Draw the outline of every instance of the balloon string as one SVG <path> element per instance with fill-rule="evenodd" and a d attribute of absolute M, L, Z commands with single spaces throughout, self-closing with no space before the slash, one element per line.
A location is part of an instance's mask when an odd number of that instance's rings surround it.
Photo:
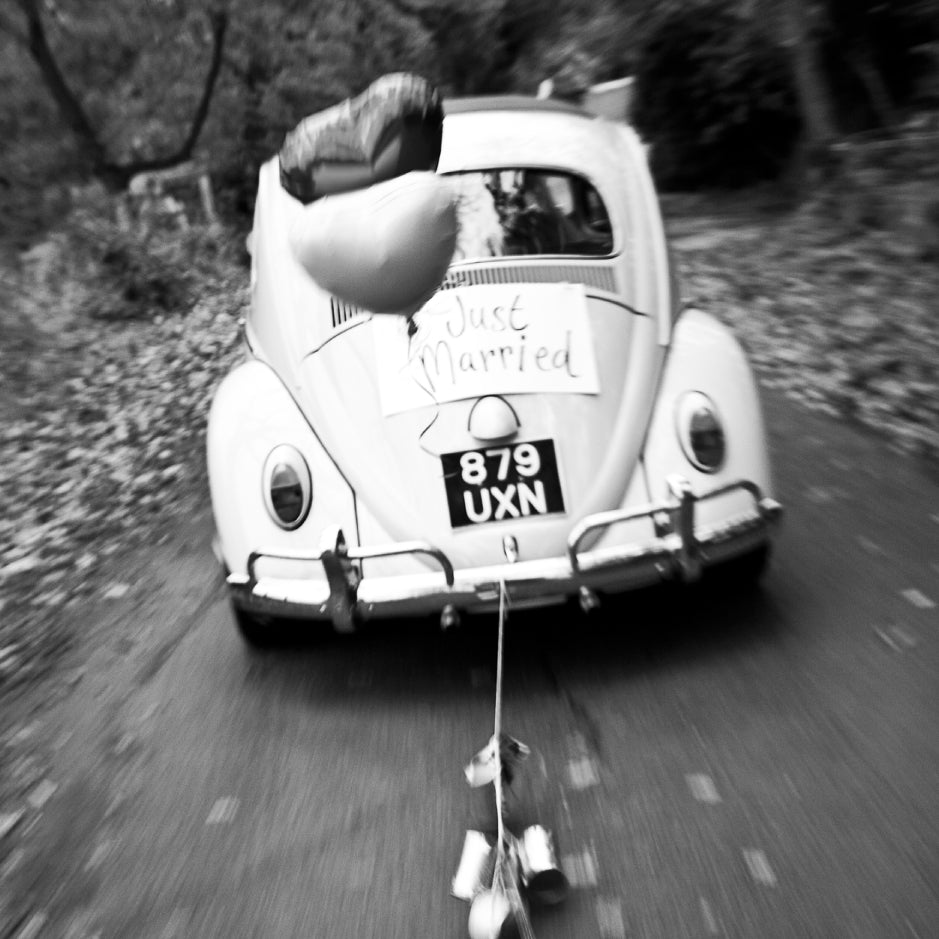
<path fill-rule="evenodd" d="M 422 440 L 440 416 L 440 404 L 432 390 L 427 388 L 419 382 L 415 381 L 418 387 L 428 395 L 437 409 L 433 417 L 418 435 L 418 444 L 423 451 L 431 456 L 438 457 L 440 452 L 432 450 Z M 407 364 L 398 371 L 403 372 L 412 363 L 412 353 L 411 349 L 412 341 L 419 328 L 413 318 L 413 313 L 407 319 L 408 348 L 407 353 Z"/>

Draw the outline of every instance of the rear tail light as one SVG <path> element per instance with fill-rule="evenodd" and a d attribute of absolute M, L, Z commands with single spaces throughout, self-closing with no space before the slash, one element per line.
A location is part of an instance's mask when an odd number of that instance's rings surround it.
<path fill-rule="evenodd" d="M 706 473 L 716 473 L 724 464 L 726 453 L 726 440 L 722 422 L 713 401 L 706 395 L 697 391 L 685 393 L 679 401 L 676 415 L 677 431 L 684 455 L 695 468 Z"/>
<path fill-rule="evenodd" d="M 282 529 L 291 530 L 300 526 L 308 515 L 312 501 L 312 480 L 309 468 L 304 458 L 296 448 L 285 444 L 277 447 L 268 455 L 263 472 L 263 479 L 265 503 L 272 520 Z"/>

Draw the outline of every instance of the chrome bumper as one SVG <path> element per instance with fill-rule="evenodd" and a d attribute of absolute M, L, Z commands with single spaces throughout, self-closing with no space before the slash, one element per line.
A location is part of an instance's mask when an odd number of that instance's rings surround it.
<path fill-rule="evenodd" d="M 230 574 L 227 579 L 237 606 L 253 612 L 300 618 L 329 619 L 339 632 L 353 631 L 356 620 L 380 616 L 418 615 L 446 610 L 484 611 L 496 607 L 502 580 L 514 607 L 558 602 L 582 589 L 619 592 L 669 579 L 695 581 L 704 567 L 748 553 L 766 542 L 783 509 L 777 501 L 764 496 L 757 484 L 741 480 L 695 496 L 685 478 L 669 477 L 670 498 L 660 503 L 592 514 L 577 522 L 567 538 L 567 556 L 456 570 L 444 552 L 427 542 L 415 541 L 368 547 L 349 547 L 339 526 L 324 531 L 318 553 L 260 548 L 249 555 L 246 575 Z M 363 578 L 355 562 L 365 559 L 418 554 L 435 560 L 441 571 L 407 575 Z M 743 490 L 752 496 L 754 508 L 704 530 L 696 526 L 696 507 L 698 503 Z M 584 547 L 613 525 L 645 518 L 653 520 L 655 537 L 646 543 L 593 549 Z M 257 577 L 257 564 L 263 557 L 323 564 L 325 579 L 286 580 Z"/>

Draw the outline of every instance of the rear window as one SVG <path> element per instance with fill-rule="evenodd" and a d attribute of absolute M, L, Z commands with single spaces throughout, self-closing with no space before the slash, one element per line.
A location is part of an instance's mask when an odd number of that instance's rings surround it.
<path fill-rule="evenodd" d="M 509 256 L 551 255 L 604 256 L 613 253 L 613 238 L 609 214 L 597 190 L 585 179 L 574 174 L 520 168 L 449 174 L 456 189 L 459 220 L 459 234 L 454 260 Z"/>

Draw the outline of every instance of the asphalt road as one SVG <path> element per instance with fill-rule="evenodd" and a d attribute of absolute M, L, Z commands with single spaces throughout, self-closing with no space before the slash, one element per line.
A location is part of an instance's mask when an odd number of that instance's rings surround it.
<path fill-rule="evenodd" d="M 917 466 L 849 427 L 767 394 L 764 398 L 785 522 L 762 593 L 656 591 L 609 605 L 587 619 L 576 608 L 511 615 L 507 626 L 505 727 L 533 748 L 512 802 L 514 824 L 538 822 L 554 830 L 559 858 L 573 884 L 564 905 L 532 911 L 537 937 L 678 937 L 930 939 L 939 935 L 939 486 Z M 173 540 L 126 564 L 127 595 L 89 611 L 87 661 L 74 662 L 48 707 L 24 715 L 3 752 L 30 748 L 34 778 L 23 806 L 0 805 L 0 819 L 24 812 L 0 842 L 0 936 L 129 939 L 466 936 L 468 905 L 448 895 L 466 829 L 493 825 L 491 789 L 471 790 L 462 769 L 493 730 L 495 620 L 478 620 L 444 635 L 427 622 L 398 625 L 257 656 L 246 653 L 233 629 L 200 518 Z"/>

